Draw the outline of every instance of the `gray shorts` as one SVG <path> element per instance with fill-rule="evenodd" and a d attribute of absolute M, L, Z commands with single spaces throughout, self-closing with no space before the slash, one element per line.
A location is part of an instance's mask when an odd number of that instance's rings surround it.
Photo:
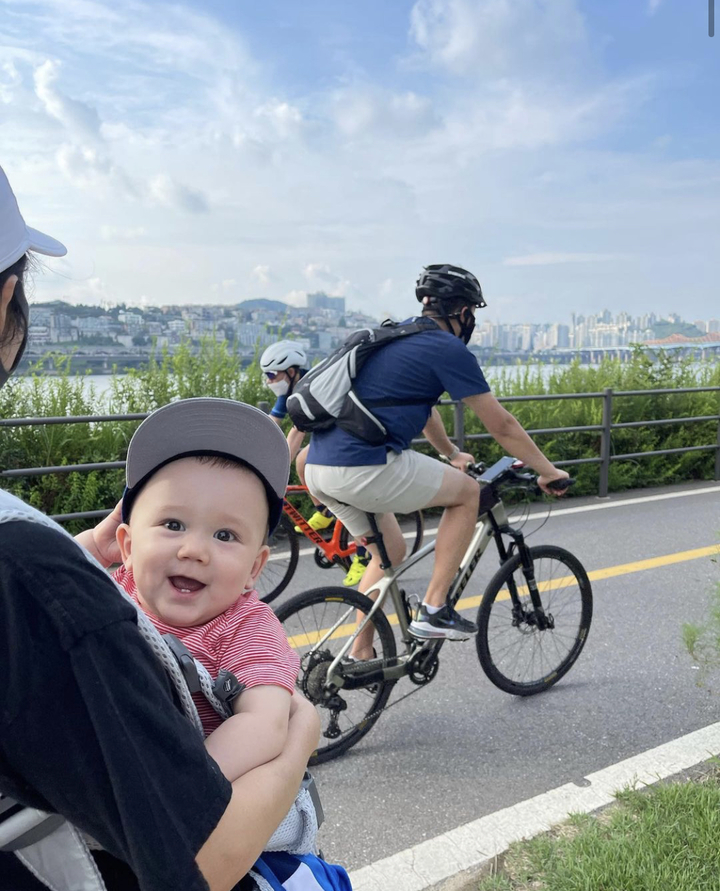
<path fill-rule="evenodd" d="M 388 512 L 409 513 L 424 508 L 434 499 L 441 487 L 447 464 L 411 449 L 398 453 L 388 451 L 387 464 L 343 467 L 307 464 L 305 471 L 306 483 L 310 491 L 336 515 L 354 537 L 366 535 L 370 530 L 367 513 L 381 515 Z"/>

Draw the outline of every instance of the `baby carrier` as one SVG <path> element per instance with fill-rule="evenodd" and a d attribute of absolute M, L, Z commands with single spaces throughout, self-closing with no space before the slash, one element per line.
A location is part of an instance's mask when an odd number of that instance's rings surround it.
<path fill-rule="evenodd" d="M 106 887 L 89 849 L 98 845 L 60 816 L 21 805 L 0 791 L 0 851 L 14 853 L 31 873 L 51 891 L 106 891 Z M 263 855 L 250 872 L 258 891 L 278 891 L 286 886 L 309 891 L 350 891 L 350 882 L 343 868 L 326 864 L 317 857 L 317 831 L 323 816 L 316 788 L 311 775 L 307 773 L 293 806 L 267 844 L 267 858 Z M 200 691 L 223 719 L 232 713 L 231 699 L 240 691 L 235 677 L 223 671 L 215 681 L 175 637 L 162 637 L 143 613 L 138 609 L 138 628 L 172 680 L 184 711 L 202 735 L 202 727 L 191 693 Z M 0 522 L 27 521 L 43 524 L 71 537 L 67 532 L 47 517 L 5 492 L 0 492 Z M 282 877 L 278 879 L 273 857 L 278 856 L 283 852 Z M 133 602 L 118 585 L 120 595 Z M 82 549 L 88 560 L 100 565 Z M 325 875 L 326 866 L 331 880 Z"/>

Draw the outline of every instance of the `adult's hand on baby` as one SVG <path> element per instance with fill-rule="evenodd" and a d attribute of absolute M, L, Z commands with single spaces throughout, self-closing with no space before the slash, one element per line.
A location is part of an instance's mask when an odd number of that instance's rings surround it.
<path fill-rule="evenodd" d="M 121 554 L 116 539 L 116 533 L 118 526 L 122 523 L 121 508 L 122 503 L 120 500 L 109 515 L 102 520 L 91 530 L 86 530 L 75 537 L 103 566 L 107 567 L 113 564 L 121 562 Z"/>

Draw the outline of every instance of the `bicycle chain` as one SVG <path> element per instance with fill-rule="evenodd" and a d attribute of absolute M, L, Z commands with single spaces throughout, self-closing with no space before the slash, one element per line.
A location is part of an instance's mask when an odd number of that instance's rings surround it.
<path fill-rule="evenodd" d="M 382 708 L 376 710 L 365 716 L 363 720 L 366 721 L 373 719 L 401 702 L 405 699 L 414 694 L 419 692 L 425 688 L 427 684 L 419 685 L 391 703 L 387 704 Z"/>

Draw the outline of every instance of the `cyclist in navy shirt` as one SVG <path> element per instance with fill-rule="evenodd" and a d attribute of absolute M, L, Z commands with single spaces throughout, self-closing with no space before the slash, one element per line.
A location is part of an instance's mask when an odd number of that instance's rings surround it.
<path fill-rule="evenodd" d="M 371 532 L 366 513 L 375 513 L 392 563 L 401 562 L 406 546 L 393 512 L 409 513 L 428 507 L 445 507 L 438 531 L 433 574 L 418 615 L 409 628 L 417 638 L 466 639 L 477 631 L 475 624 L 462 617 L 445 601 L 448 589 L 471 539 L 477 519 L 479 484 L 462 471 L 475 459 L 451 443 L 435 405 L 444 392 L 466 404 L 504 449 L 536 470 L 542 490 L 552 493 L 547 484 L 569 476 L 546 458 L 517 421 L 494 397 L 476 360 L 466 347 L 475 325 L 475 308 L 486 306 L 477 277 L 459 267 L 443 264 L 427 266 L 418 279 L 415 296 L 422 304 L 422 315 L 435 321 L 437 329 L 394 340 L 368 358 L 354 382 L 354 389 L 361 402 L 372 410 L 388 431 L 386 442 L 376 447 L 337 427 L 313 433 L 306 468 L 308 488 L 336 514 L 354 536 L 361 538 Z M 368 546 L 373 557 L 358 590 L 370 591 L 383 574 L 376 545 Z M 450 462 L 451 466 L 411 449 L 411 440 L 423 432 L 431 444 Z M 359 659 L 372 658 L 371 627 L 354 642 L 352 655 Z M 397 402 L 391 406 L 376 404 L 389 399 Z"/>

